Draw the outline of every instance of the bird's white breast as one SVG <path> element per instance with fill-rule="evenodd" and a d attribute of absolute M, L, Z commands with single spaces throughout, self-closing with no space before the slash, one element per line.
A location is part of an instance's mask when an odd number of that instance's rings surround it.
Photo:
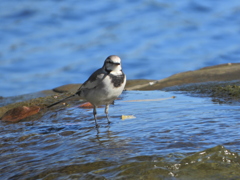
<path fill-rule="evenodd" d="M 104 105 L 112 103 L 122 92 L 124 89 L 126 83 L 126 79 L 125 75 L 124 78 L 123 82 L 119 87 L 115 87 L 110 76 L 108 74 L 95 88 L 87 89 L 83 89 L 83 97 L 88 101 L 94 105 L 98 106 L 99 105 Z"/>

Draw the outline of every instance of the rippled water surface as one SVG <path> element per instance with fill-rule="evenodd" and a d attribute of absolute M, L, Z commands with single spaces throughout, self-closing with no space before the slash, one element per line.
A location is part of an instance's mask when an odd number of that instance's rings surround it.
<path fill-rule="evenodd" d="M 117 54 L 122 58 L 124 71 L 129 79 L 161 79 L 176 73 L 222 63 L 229 63 L 239 62 L 240 56 L 240 0 L 217 1 L 207 0 L 188 0 L 174 1 L 152 0 L 129 1 L 123 0 L 82 1 L 70 0 L 66 1 L 48 0 L 41 1 L 25 0 L 1 0 L 0 5 L 0 92 L 0 96 L 11 96 L 44 90 L 71 83 L 83 83 L 94 70 L 101 67 L 105 58 L 111 54 Z"/>
<path fill-rule="evenodd" d="M 42 117 L 37 120 L 32 117 L 18 123 L 12 123 L 0 122 L 0 167 L 1 179 L 127 179 L 223 179 L 239 179 L 240 158 L 237 156 L 240 149 L 239 139 L 240 140 L 239 106 L 235 105 L 221 104 L 214 102 L 209 98 L 190 97 L 183 94 L 174 94 L 170 92 L 156 91 L 127 91 L 122 94 L 122 99 L 117 101 L 110 108 L 110 117 L 112 122 L 108 127 L 103 108 L 98 108 L 99 133 L 94 126 L 92 109 L 84 109 L 73 106 L 46 112 L 42 111 Z M 167 98 L 174 96 L 177 98 L 160 101 L 136 102 L 123 102 L 129 100 Z M 121 115 L 133 115 L 137 118 L 121 120 Z"/>

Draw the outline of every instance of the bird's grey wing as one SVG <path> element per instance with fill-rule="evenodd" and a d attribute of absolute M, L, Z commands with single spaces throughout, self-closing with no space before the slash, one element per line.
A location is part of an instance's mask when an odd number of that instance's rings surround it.
<path fill-rule="evenodd" d="M 103 69 L 99 69 L 97 70 L 89 77 L 87 81 L 86 80 L 78 90 L 76 94 L 81 93 L 79 92 L 83 89 L 90 89 L 94 88 L 99 85 L 106 76 L 107 74 Z"/>

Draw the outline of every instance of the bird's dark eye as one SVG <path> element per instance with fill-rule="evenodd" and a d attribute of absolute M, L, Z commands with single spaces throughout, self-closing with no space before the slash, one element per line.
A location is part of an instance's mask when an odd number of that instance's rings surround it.
<path fill-rule="evenodd" d="M 111 61 L 107 61 L 105 62 L 109 64 L 120 65 L 120 63 L 115 62 Z"/>

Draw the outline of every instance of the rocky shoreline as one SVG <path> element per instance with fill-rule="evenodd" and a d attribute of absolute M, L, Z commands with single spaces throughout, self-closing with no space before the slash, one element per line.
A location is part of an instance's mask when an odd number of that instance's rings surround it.
<path fill-rule="evenodd" d="M 195 71 L 189 71 L 181 73 L 176 74 L 164 79 L 158 80 L 146 80 L 148 79 L 128 80 L 127 82 L 126 89 L 127 91 L 134 90 L 154 90 L 177 91 L 181 91 L 190 92 L 194 94 L 200 94 L 213 97 L 219 99 L 224 102 L 238 101 L 240 98 L 240 63 L 229 63 L 215 66 L 206 67 Z M 12 97 L 0 97 L 0 116 L 2 120 L 10 121 L 3 118 L 6 117 L 6 112 L 14 117 L 18 116 L 22 119 L 34 114 L 33 111 L 35 112 L 36 116 L 39 114 L 38 111 L 47 111 L 46 106 L 47 106 L 57 101 L 74 93 L 79 88 L 81 84 L 70 84 L 55 88 L 51 90 L 47 90 L 35 93 L 23 95 Z M 76 102 L 80 103 L 79 102 L 76 97 Z M 12 122 L 16 122 L 19 120 L 11 121 Z"/>

